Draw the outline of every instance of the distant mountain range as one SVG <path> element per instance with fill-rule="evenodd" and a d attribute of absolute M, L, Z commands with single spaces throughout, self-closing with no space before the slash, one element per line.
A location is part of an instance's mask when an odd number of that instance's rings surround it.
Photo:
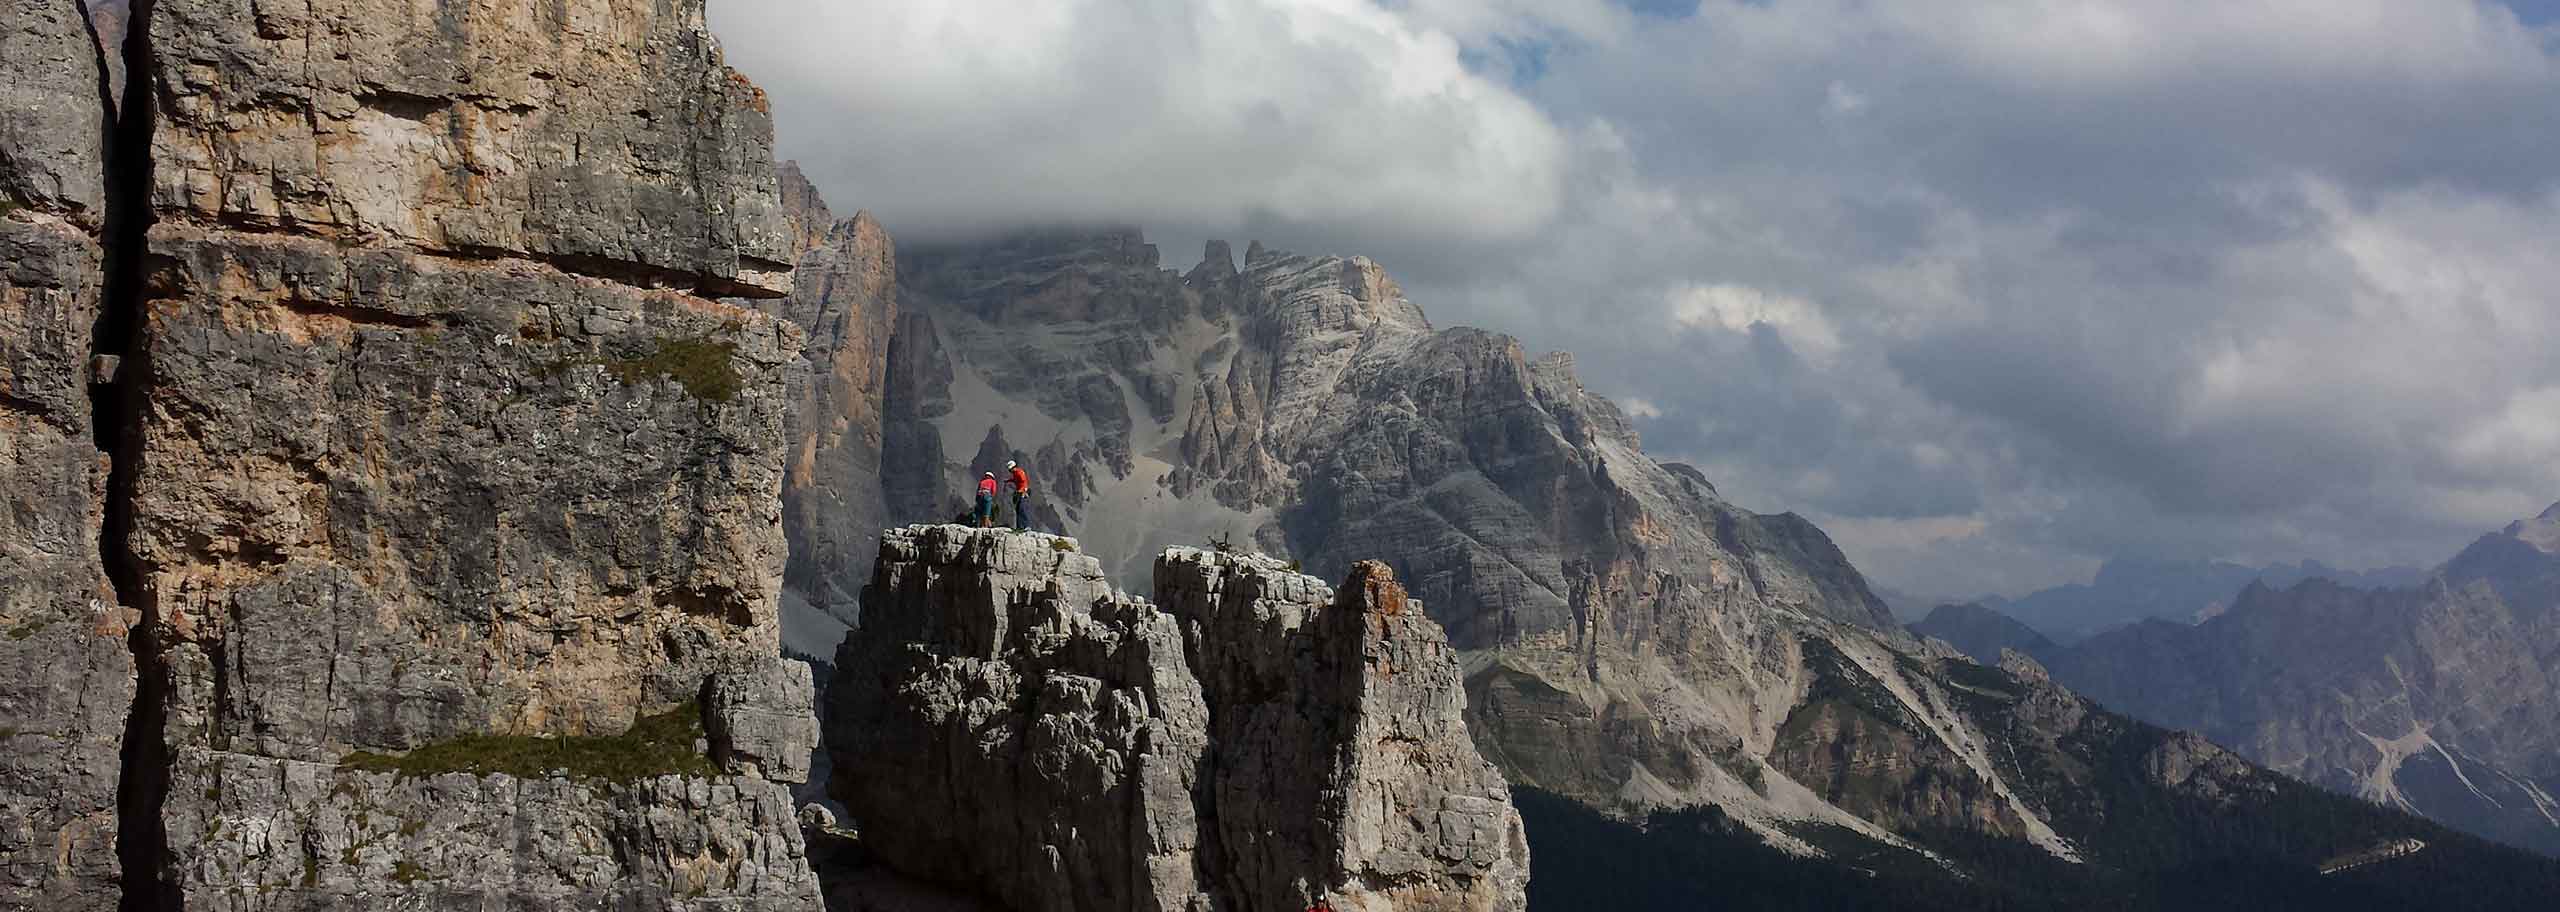
<path fill-rule="evenodd" d="M 2538 516 L 2484 536 L 2436 571 L 2405 587 L 2361 587 L 2315 578 L 2280 588 L 2262 578 L 2247 581 L 2230 596 L 2230 607 L 2193 624 L 2151 618 L 2071 644 L 2060 643 L 1995 605 L 1944 606 L 1911 628 L 1992 663 L 2004 648 L 2034 657 L 2059 681 L 2104 704 L 2158 724 L 2196 730 L 2269 766 L 2311 781 L 2518 845 L 2560 855 L 2560 685 L 2560 504 Z"/>
<path fill-rule="evenodd" d="M 2429 571 L 2414 567 L 2390 567 L 2359 571 L 2340 570 L 2315 560 L 2254 566 L 2223 561 L 2119 559 L 2104 563 L 2092 582 L 2043 589 L 2014 599 L 1992 594 L 1956 602 L 1991 608 L 2061 643 L 2076 642 L 2117 627 L 2154 619 L 2196 623 L 2228 610 L 2236 593 L 2254 581 L 2282 590 L 2307 580 L 2324 579 L 2346 586 L 2365 588 L 2404 588 L 2426 580 Z M 1879 594 L 1906 622 L 1923 619 L 1943 601 L 1881 588 Z"/>

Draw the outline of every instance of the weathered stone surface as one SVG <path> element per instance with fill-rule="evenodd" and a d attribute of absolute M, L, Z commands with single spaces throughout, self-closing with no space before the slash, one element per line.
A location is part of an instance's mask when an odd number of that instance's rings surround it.
<path fill-rule="evenodd" d="M 839 650 L 829 712 L 835 791 L 884 862 L 913 876 L 976 887 L 1016 909 L 1300 909 L 1321 895 L 1343 909 L 1522 909 L 1527 847 L 1501 778 L 1464 737 L 1461 681 L 1453 650 L 1380 565 L 1366 565 L 1341 595 L 1268 559 L 1174 550 L 1157 562 L 1163 609 L 1110 588 L 1096 558 L 1056 546 L 1066 539 L 941 525 L 887 532 L 862 625 Z"/>
<path fill-rule="evenodd" d="M 1286 909 L 1321 895 L 1341 909 L 1525 909 L 1527 842 L 1502 776 L 1476 752 L 1466 733 L 1464 681 L 1445 637 L 1379 562 L 1357 562 L 1339 591 L 1264 558 L 1173 548 L 1158 559 L 1156 589 L 1170 611 L 1185 622 L 1196 653 L 1191 659 L 1210 707 L 1211 785 L 1216 804 L 1212 868 L 1233 908 Z"/>
<path fill-rule="evenodd" d="M 739 684 L 778 676 L 776 617 L 784 546 L 778 516 L 784 366 L 797 358 L 797 331 L 766 316 L 674 292 L 643 291 L 524 260 L 450 261 L 283 234 L 251 235 L 165 223 L 154 230 L 142 463 L 131 549 L 156 596 L 172 678 L 167 739 L 181 757 L 208 763 L 292 761 L 318 792 L 380 790 L 331 765 L 351 750 L 398 752 L 474 734 L 613 735 L 642 714 L 720 694 L 705 714 L 726 720 L 734 780 L 693 781 L 683 789 L 770 789 L 772 810 L 736 822 L 798 849 L 786 792 L 755 777 L 790 779 L 808 745 L 778 714 L 807 711 L 807 686 L 707 687 L 717 671 L 737 669 Z M 183 850 L 181 821 L 217 816 L 274 833 L 330 827 L 327 806 L 292 802 L 203 807 L 182 758 L 165 813 L 173 829 L 168 871 L 189 898 L 240 908 L 324 908 L 382 872 L 270 896 L 242 886 L 286 882 L 272 870 L 241 876 L 222 852 Z M 691 854 L 597 853 L 622 823 L 601 795 L 562 794 L 551 807 L 510 810 L 563 829 L 534 837 L 529 852 L 579 856 L 622 874 L 539 877 L 577 867 L 525 866 L 522 883 L 465 887 L 471 894 L 617 897 L 696 863 Z M 481 865 L 391 821 L 373 838 L 384 859 L 465 872 Z M 798 873 L 723 885 L 782 908 L 815 896 L 803 861 Z"/>
<path fill-rule="evenodd" d="M 8 0 L 0 3 L 0 17 L 9 24 L 0 30 L 0 206 L 29 206 L 57 211 L 94 230 L 103 217 L 107 112 L 102 103 L 103 86 L 98 52 L 79 0 Z"/>
<path fill-rule="evenodd" d="M 107 909 L 116 903 L 117 776 L 125 716 L 134 699 L 134 665 L 125 643 L 129 622 L 103 572 L 98 549 L 107 464 L 92 442 L 86 384 L 87 338 L 98 307 L 99 250 L 87 235 L 53 215 L 22 212 L 0 217 L 0 667 L 11 670 L 0 682 L 0 910 Z"/>
<path fill-rule="evenodd" d="M 85 438 L 91 433 L 91 407 L 88 396 L 89 336 L 100 307 L 101 251 L 94 238 L 51 212 L 23 211 L 0 217 L 0 415 L 24 428 L 23 432 Z"/>
<path fill-rule="evenodd" d="M 0 684 L 0 910 L 110 908 L 115 900 L 116 783 L 124 720 L 134 695 L 133 665 L 124 640 L 128 625 L 95 559 L 104 471 L 85 434 L 62 433 L 0 406 L 0 666 L 13 670 Z"/>
<path fill-rule="evenodd" d="M 849 808 L 872 849 L 893 868 L 943 883 L 972 885 L 1015 909 L 1183 909 L 1203 900 L 1195 856 L 1200 836 L 1194 796 L 1209 716 L 1183 655 L 1182 635 L 1171 615 L 1110 589 L 1092 556 L 1052 546 L 1060 538 L 922 525 L 883 534 L 875 582 L 865 593 L 864 621 L 839 650 L 827 709 L 834 777 L 830 793 Z"/>
<path fill-rule="evenodd" d="M 820 742 L 814 702 L 815 694 L 810 668 L 803 662 L 787 660 L 779 662 L 751 662 L 743 667 L 723 670 L 711 677 L 705 697 L 705 722 L 714 758 L 732 773 L 796 784 L 807 781 L 810 757 Z"/>
<path fill-rule="evenodd" d="M 161 101 L 153 148 L 156 208 L 197 220 L 462 255 L 513 255 L 549 260 L 572 269 L 724 294 L 767 296 L 788 293 L 791 248 L 773 177 L 771 118 L 762 92 L 726 66 L 704 22 L 702 0 L 637 5 L 594 0 L 532 5 L 492 0 L 419 5 L 333 0 L 285 6 L 240 0 L 168 0 L 155 5 L 149 25 Z"/>
<path fill-rule="evenodd" d="M 317 239 L 210 232 L 164 223 L 151 237 L 160 264 L 150 305 L 151 369 L 133 551 L 150 575 L 180 668 L 173 721 L 185 737 L 291 759 L 330 760 L 349 748 L 398 750 L 469 732 L 612 733 L 653 708 L 695 699 L 703 680 L 733 652 L 773 653 L 782 542 L 773 497 L 780 481 L 781 367 L 795 357 L 795 332 L 757 314 L 672 292 L 642 292 L 523 261 L 439 261 L 386 251 L 345 252 Z"/>
<path fill-rule="evenodd" d="M 617 785 L 456 773 L 414 779 L 220 751 L 187 750 L 178 755 L 171 791 L 192 800 L 173 803 L 168 820 L 174 858 L 190 910 L 475 909 L 609 908 L 661 912 L 817 908 L 817 884 L 802 846 L 785 785 L 750 778 L 710 780 L 667 775 Z"/>
<path fill-rule="evenodd" d="M 91 332 L 101 310 L 103 250 L 95 237 L 104 217 L 104 112 L 100 105 L 98 60 L 79 4 L 70 0 L 7 0 L 0 6 L 0 171 L 0 667 L 10 671 L 0 683 L 0 911 L 112 909 L 116 902 L 119 749 L 136 684 L 126 640 L 130 623 L 104 573 L 99 547 L 108 464 L 94 444 L 89 390 Z"/>
<path fill-rule="evenodd" d="M 152 209 L 151 232 L 111 237 L 105 264 L 142 263 L 141 282 L 101 303 L 61 294 L 1 311 L 62 328 L 24 348 L 0 342 L 8 366 L 45 369 L 27 402 L 85 409 L 89 325 L 132 327 L 136 338 L 99 397 L 121 484 L 101 492 L 97 457 L 56 464 L 50 489 L 85 498 L 50 537 L 81 542 L 86 574 L 53 587 L 120 650 L 123 617 L 99 612 L 98 566 L 131 569 L 141 599 L 139 653 L 149 664 L 125 756 L 126 821 L 150 824 L 128 841 L 123 885 L 157 904 L 221 909 L 454 908 L 810 909 L 819 900 L 787 794 L 814 740 L 807 671 L 776 656 L 785 543 L 780 521 L 786 369 L 801 358 L 796 326 L 698 294 L 779 295 L 789 257 L 769 158 L 770 124 L 758 90 L 722 66 L 697 2 L 307 6 L 172 0 L 137 9 L 134 78 L 153 81 L 152 182 L 108 182 Z M 518 737 L 620 735 L 638 716 L 699 709 L 710 759 L 641 752 L 625 782 L 452 773 L 409 782 L 356 768 L 351 755 L 522 750 Z M 100 770 L 112 786 L 121 709 Z M 102 257 L 90 246 L 84 266 L 94 293 Z M 88 838 L 64 829 L 51 856 Z M 78 863 L 116 865 L 112 848 Z"/>

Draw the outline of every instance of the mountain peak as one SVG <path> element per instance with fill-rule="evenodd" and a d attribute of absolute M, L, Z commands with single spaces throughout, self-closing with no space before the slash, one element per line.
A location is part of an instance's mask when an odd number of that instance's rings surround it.
<path fill-rule="evenodd" d="M 1212 239 L 1205 243 L 1202 259 L 1184 279 L 1188 282 L 1215 282 L 1234 277 L 1238 274 L 1231 247 L 1228 241 Z"/>
<path fill-rule="evenodd" d="M 2556 503 L 2535 518 L 2512 523 L 2503 531 L 2507 536 L 2517 539 L 2545 553 L 2560 554 L 2560 503 Z"/>

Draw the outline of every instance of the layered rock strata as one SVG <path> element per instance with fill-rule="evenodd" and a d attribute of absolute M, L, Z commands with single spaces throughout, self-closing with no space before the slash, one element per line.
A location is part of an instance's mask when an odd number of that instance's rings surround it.
<path fill-rule="evenodd" d="M 1466 740 L 1457 654 L 1382 564 L 1362 564 L 1339 591 L 1266 558 L 1174 548 L 1157 559 L 1157 604 L 1112 589 L 1099 561 L 1055 536 L 920 525 L 885 533 L 863 624 L 840 648 L 829 710 L 835 794 L 885 862 L 916 877 L 972 887 L 1014 909 L 1302 909 L 1321 896 L 1342 909 L 1522 909 L 1527 848 L 1502 778 Z"/>
<path fill-rule="evenodd" d="M 770 162 L 770 119 L 758 90 L 722 64 L 697 2 L 263 6 L 217 0 L 136 3 L 120 53 L 131 90 L 117 114 L 78 3 L 19 0 L 7 36 L 5 284 L 0 293 L 0 461 L 11 509 L 0 511 L 0 597 L 14 649 L 43 649 L 47 674 L 0 687 L 8 750 L 0 876 L 43 908 L 297 909 L 383 907 L 813 908 L 818 893 L 787 798 L 815 741 L 807 668 L 777 659 L 785 370 L 801 358 L 796 327 L 709 296 L 783 294 L 791 252 Z"/>

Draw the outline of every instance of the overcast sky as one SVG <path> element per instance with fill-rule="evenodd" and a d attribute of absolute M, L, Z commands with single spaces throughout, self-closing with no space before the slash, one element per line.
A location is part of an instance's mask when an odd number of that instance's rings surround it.
<path fill-rule="evenodd" d="M 1812 516 L 1881 584 L 1936 597 L 2019 591 L 2085 578 L 2107 556 L 2320 560 L 2348 567 L 2437 564 L 2473 537 L 2560 500 L 2560 0 L 2000 0 L 1890 3 L 1847 0 L 1051 0 L 712 0 L 711 19 L 734 64 L 772 92 L 783 154 L 800 160 L 839 211 L 869 208 L 904 242 L 961 237 L 1029 222 L 1135 222 L 1186 269 L 1208 236 L 1379 258 L 1440 326 L 1476 324 L 1579 355 L 1586 383 L 1630 409 L 1656 458 L 1693 461 L 1743 506 Z"/>

